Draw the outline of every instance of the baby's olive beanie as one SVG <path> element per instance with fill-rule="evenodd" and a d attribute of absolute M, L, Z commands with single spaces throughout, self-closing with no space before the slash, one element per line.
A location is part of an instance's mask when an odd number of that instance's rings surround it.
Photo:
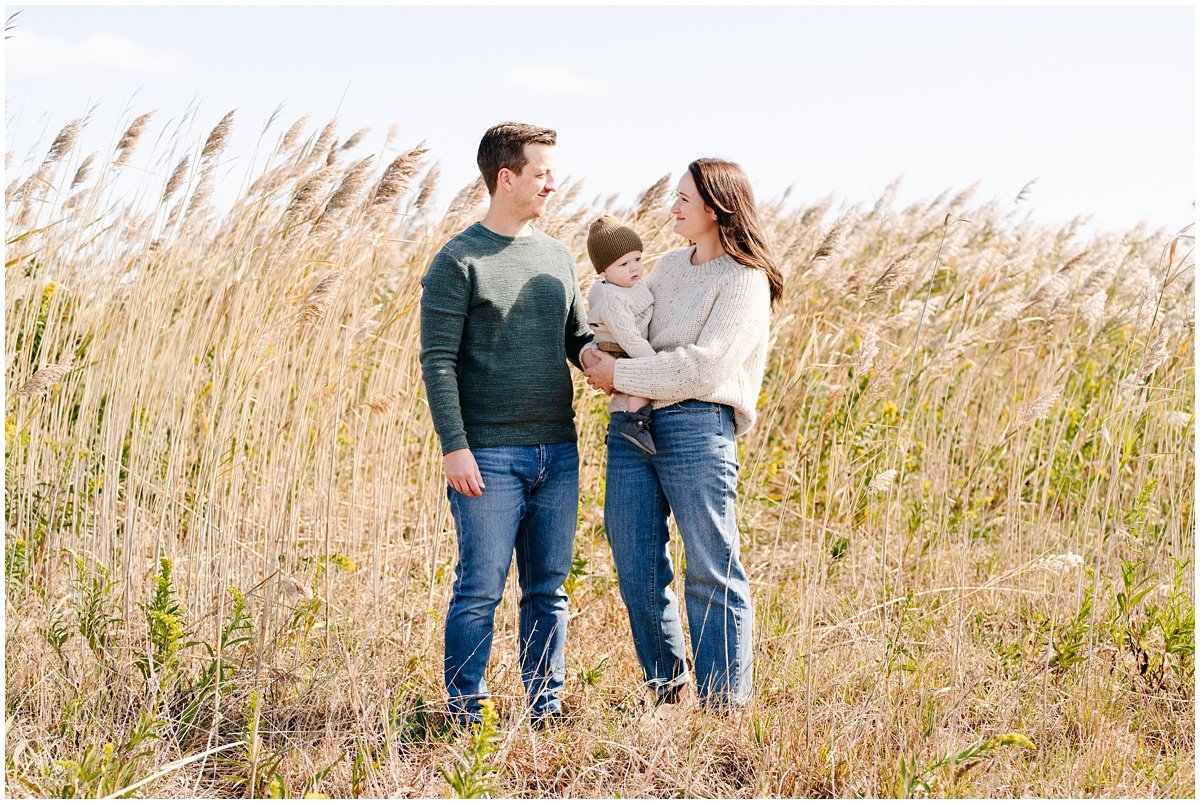
<path fill-rule="evenodd" d="M 612 216 L 604 215 L 593 222 L 589 229 L 587 247 L 590 259 L 597 273 L 601 274 L 619 258 L 630 252 L 643 250 L 643 244 L 639 236 L 629 227 L 620 225 Z"/>

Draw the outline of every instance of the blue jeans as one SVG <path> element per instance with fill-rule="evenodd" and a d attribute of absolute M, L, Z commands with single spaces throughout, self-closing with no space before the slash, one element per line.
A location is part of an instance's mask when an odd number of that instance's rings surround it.
<path fill-rule="evenodd" d="M 571 567 L 578 508 L 578 453 L 575 441 L 541 445 L 483 448 L 472 450 L 486 488 L 481 496 L 473 498 L 446 487 L 458 535 L 456 579 L 446 621 L 444 669 L 451 711 L 462 720 L 477 717 L 480 701 L 488 696 L 484 674 L 493 640 L 494 612 L 500 601 L 515 550 L 521 596 L 519 611 L 519 649 L 522 678 L 535 718 L 561 712 L 559 697 L 565 681 L 564 648 L 567 625 L 568 599 L 563 587 Z"/>
<path fill-rule="evenodd" d="M 737 459 L 732 408 L 692 399 L 653 411 L 652 427 L 658 454 L 650 456 L 617 434 L 610 421 L 604 519 L 617 570 L 621 594 L 629 614 L 635 648 L 649 686 L 662 698 L 688 681 L 685 649 L 677 599 L 669 586 L 674 576 L 668 550 L 668 516 L 673 514 L 683 541 L 686 559 L 684 589 L 698 693 L 704 704 L 720 707 L 742 705 L 751 697 L 753 612 L 747 579 L 739 558 L 739 538 L 735 514 Z"/>

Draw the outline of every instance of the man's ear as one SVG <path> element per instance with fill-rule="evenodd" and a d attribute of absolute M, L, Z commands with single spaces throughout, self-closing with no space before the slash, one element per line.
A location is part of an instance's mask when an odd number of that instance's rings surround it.
<path fill-rule="evenodd" d="M 504 189 L 511 190 L 512 188 L 515 175 L 511 170 L 503 166 L 498 172 L 497 177 L 497 187 L 503 187 Z"/>

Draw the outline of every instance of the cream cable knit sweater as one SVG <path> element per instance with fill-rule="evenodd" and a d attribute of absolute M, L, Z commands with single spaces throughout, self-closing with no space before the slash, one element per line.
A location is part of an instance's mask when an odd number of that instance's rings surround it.
<path fill-rule="evenodd" d="M 651 398 L 656 409 L 690 398 L 732 406 L 735 414 L 735 435 L 741 436 L 753 427 L 766 362 L 770 321 L 770 294 L 767 276 L 761 271 L 747 268 L 725 255 L 693 267 L 690 261 L 694 246 L 670 251 L 660 258 L 645 280 L 656 301 L 647 337 L 657 353 L 652 357 L 621 359 L 615 363 L 614 387 L 623 393 Z M 621 409 L 615 399 L 609 410 Z"/>
<path fill-rule="evenodd" d="M 588 323 L 593 333 L 596 343 L 616 343 L 631 357 L 650 357 L 656 353 L 646 338 L 647 327 L 653 312 L 654 298 L 646 283 L 640 282 L 630 287 L 623 287 L 598 279 L 591 287 L 588 296 Z"/>

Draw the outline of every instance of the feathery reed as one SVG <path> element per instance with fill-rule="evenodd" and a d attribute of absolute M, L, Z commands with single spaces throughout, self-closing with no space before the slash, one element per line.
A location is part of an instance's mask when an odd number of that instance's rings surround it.
<path fill-rule="evenodd" d="M 671 173 L 667 173 L 639 195 L 636 204 L 636 211 L 634 215 L 634 221 L 640 221 L 644 219 L 654 210 L 660 207 L 667 196 L 670 188 Z"/>
<path fill-rule="evenodd" d="M 387 167 L 371 194 L 370 206 L 375 207 L 386 205 L 407 192 L 409 182 L 416 173 L 420 165 L 422 157 L 429 151 L 423 142 L 413 148 L 397 156 Z"/>
<path fill-rule="evenodd" d="M 74 189 L 79 185 L 86 181 L 89 176 L 97 154 L 92 152 L 81 162 L 70 184 L 70 189 Z"/>
<path fill-rule="evenodd" d="M 224 150 L 228 143 L 228 138 L 231 132 L 233 118 L 236 110 L 230 110 L 211 131 L 205 143 L 201 153 L 201 160 L 205 161 L 215 159 Z"/>
<path fill-rule="evenodd" d="M 63 158 L 74 146 L 80 131 L 85 122 L 86 118 L 76 118 L 63 127 L 52 143 L 43 162 L 43 167 L 55 164 Z"/>
<path fill-rule="evenodd" d="M 346 275 L 345 270 L 338 270 L 329 274 L 318 282 L 305 301 L 298 319 L 298 324 L 302 326 L 315 323 L 322 318 L 341 288 Z"/>
<path fill-rule="evenodd" d="M 48 365 L 36 371 L 12 396 L 16 398 L 27 396 L 37 396 L 47 391 L 62 379 L 72 368 L 70 364 Z"/>
<path fill-rule="evenodd" d="M 137 117 L 123 134 L 117 146 L 118 155 L 114 163 L 115 166 L 123 166 L 127 164 L 144 132 L 146 125 L 156 112 L 152 111 Z"/>
<path fill-rule="evenodd" d="M 305 114 L 293 123 L 285 133 L 281 141 L 281 151 L 290 151 L 298 145 L 300 137 L 310 121 L 309 115 Z"/>
<path fill-rule="evenodd" d="M 190 157 L 185 155 L 177 165 L 170 175 L 163 191 L 161 199 L 164 203 L 170 199 L 179 189 L 182 185 L 186 177 L 189 165 Z"/>

